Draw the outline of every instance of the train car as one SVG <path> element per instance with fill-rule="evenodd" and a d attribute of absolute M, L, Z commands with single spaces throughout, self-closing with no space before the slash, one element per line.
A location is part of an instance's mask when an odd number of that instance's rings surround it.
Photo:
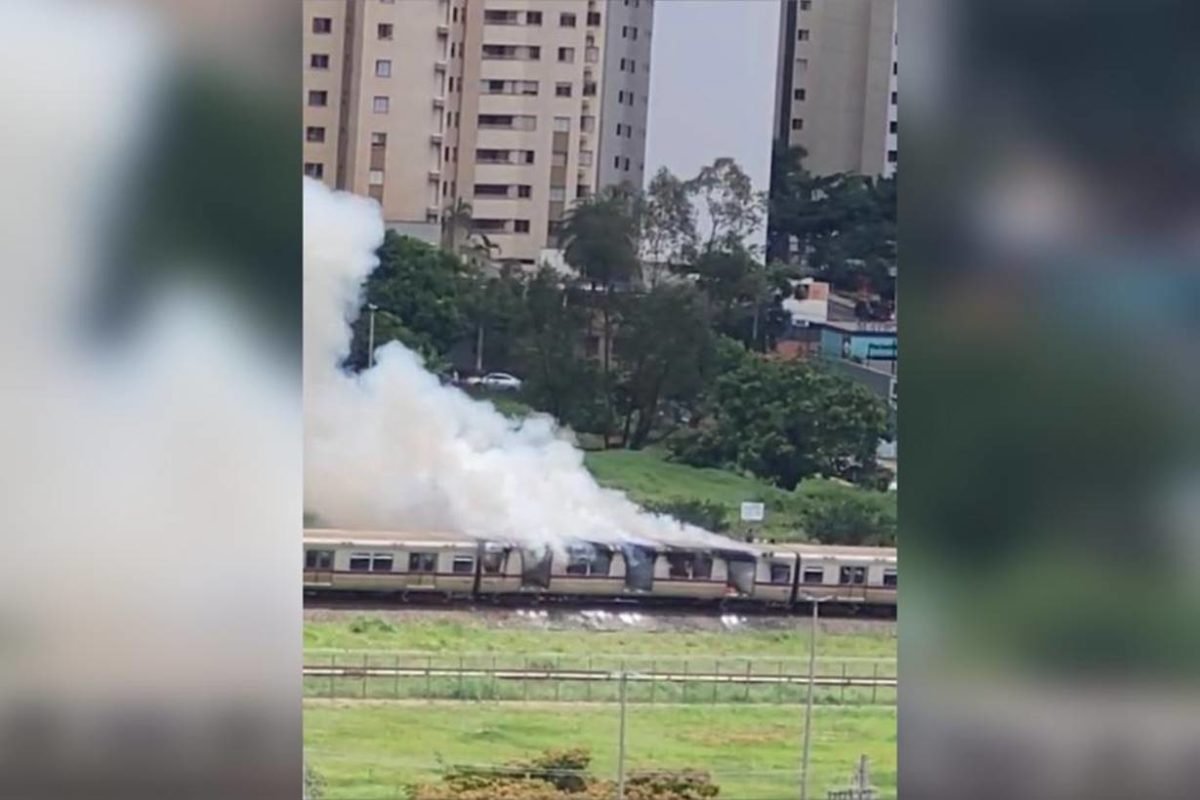
<path fill-rule="evenodd" d="M 755 604 L 791 607 L 815 598 L 853 607 L 895 610 L 898 572 L 895 548 L 842 547 L 802 544 L 739 545 L 726 549 L 691 548 L 626 544 L 618 546 L 581 542 L 568 545 L 565 551 L 483 540 L 442 532 L 409 533 L 316 529 L 305 531 L 304 587 L 309 591 L 359 592 L 501 600 L 525 595 L 548 601 L 592 598 L 598 600 L 644 599 L 650 601 Z"/>

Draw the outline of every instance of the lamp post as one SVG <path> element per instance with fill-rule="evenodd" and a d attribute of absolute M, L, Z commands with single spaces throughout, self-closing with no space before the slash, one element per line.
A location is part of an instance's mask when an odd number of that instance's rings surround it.
<path fill-rule="evenodd" d="M 815 668 L 816 634 L 819 618 L 819 609 L 820 603 L 827 601 L 830 597 L 820 598 L 809 595 L 803 594 L 799 596 L 809 603 L 811 608 L 811 627 L 810 632 L 808 682 L 803 740 L 803 753 L 800 795 L 800 800 L 808 800 L 808 785 L 811 744 L 811 723 L 815 685 Z"/>

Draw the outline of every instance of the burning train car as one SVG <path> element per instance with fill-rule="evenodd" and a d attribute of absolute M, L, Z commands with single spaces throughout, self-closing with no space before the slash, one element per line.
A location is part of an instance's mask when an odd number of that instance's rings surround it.
<path fill-rule="evenodd" d="M 560 550 L 438 532 L 409 533 L 311 529 L 304 536 L 304 585 L 306 592 L 389 595 L 404 598 L 495 600 L 526 598 L 549 600 L 757 604 L 788 608 L 815 598 L 855 607 L 894 612 L 897 593 L 897 561 L 895 548 L 835 547 L 809 544 L 699 548 L 635 542 L 610 544 L 577 541 Z"/>

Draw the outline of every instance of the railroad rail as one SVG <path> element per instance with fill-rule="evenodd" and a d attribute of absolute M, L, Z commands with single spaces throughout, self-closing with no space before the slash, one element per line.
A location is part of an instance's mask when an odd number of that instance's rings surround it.
<path fill-rule="evenodd" d="M 481 678 L 516 681 L 534 680 L 588 682 L 608 682 L 618 679 L 622 673 L 608 670 L 502 669 L 425 667 L 305 665 L 303 671 L 304 677 L 345 678 Z M 751 685 L 775 685 L 779 684 L 808 685 L 810 681 L 808 674 L 710 673 L 639 671 L 629 670 L 624 673 L 627 682 L 652 682 Z M 864 687 L 895 688 L 898 684 L 897 678 L 888 676 L 818 675 L 810 680 L 814 685 L 824 687 Z"/>

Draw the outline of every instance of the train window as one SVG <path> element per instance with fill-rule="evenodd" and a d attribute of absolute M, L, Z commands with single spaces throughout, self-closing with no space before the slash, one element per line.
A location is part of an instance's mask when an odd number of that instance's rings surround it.
<path fill-rule="evenodd" d="M 457 574 L 469 574 L 473 572 L 474 568 L 474 558 L 470 556 L 455 556 L 452 565 L 452 571 Z"/>
<path fill-rule="evenodd" d="M 351 553 L 349 561 L 349 567 L 351 571 L 360 571 L 364 572 L 370 570 L 371 560 L 371 555 L 368 553 Z"/>
<path fill-rule="evenodd" d="M 883 585 L 887 587 L 897 587 L 897 574 L 896 570 L 885 570 L 883 574 Z"/>
<path fill-rule="evenodd" d="M 712 575 L 712 571 L 713 561 L 712 557 L 706 554 L 698 554 L 695 559 L 692 575 L 693 579 L 709 579 Z"/>
<path fill-rule="evenodd" d="M 843 585 L 851 584 L 856 585 L 864 584 L 866 579 L 866 567 L 857 566 L 853 567 L 844 566 L 840 568 L 839 583 Z"/>
<path fill-rule="evenodd" d="M 803 582 L 806 584 L 820 584 L 824 583 L 824 568 L 811 568 L 805 568 L 803 574 Z"/>
<path fill-rule="evenodd" d="M 770 567 L 770 582 L 773 584 L 789 584 L 791 577 L 791 568 L 789 564 L 778 562 L 773 562 Z"/>
<path fill-rule="evenodd" d="M 674 578 L 686 578 L 690 577 L 691 556 L 687 554 L 668 554 L 667 557 L 669 568 L 669 577 Z"/>
<path fill-rule="evenodd" d="M 388 553 L 375 553 L 372 560 L 371 571 L 376 572 L 391 572 L 393 568 L 394 559 L 392 554 Z"/>
<path fill-rule="evenodd" d="M 324 550 L 307 550 L 305 553 L 305 568 L 310 569 L 327 570 L 332 568 L 334 551 Z"/>
<path fill-rule="evenodd" d="M 570 560 L 566 567 L 566 574 L 576 576 L 585 576 L 589 574 L 590 570 L 590 565 L 589 561 L 583 558 L 575 557 Z"/>
<path fill-rule="evenodd" d="M 409 563 L 408 570 L 412 573 L 433 573 L 436 571 L 437 553 L 426 553 L 414 552 L 409 554 Z"/>
<path fill-rule="evenodd" d="M 504 551 L 488 551 L 483 554 L 482 559 L 482 568 L 484 573 L 491 574 L 496 574 L 500 573 L 504 562 Z"/>

